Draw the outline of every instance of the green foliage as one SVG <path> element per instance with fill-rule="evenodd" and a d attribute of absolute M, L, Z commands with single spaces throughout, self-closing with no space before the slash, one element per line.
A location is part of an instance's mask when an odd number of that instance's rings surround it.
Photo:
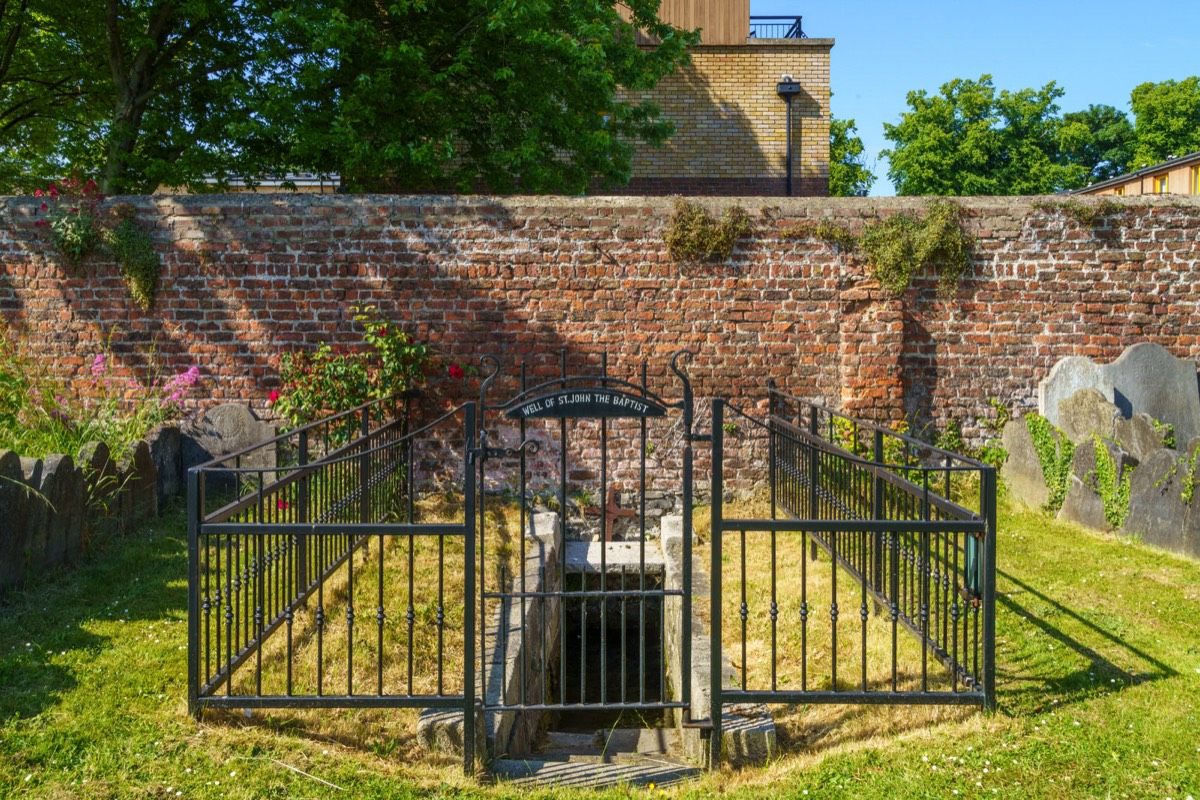
<path fill-rule="evenodd" d="M 1105 198 L 1089 201 L 1072 198 L 1064 200 L 1048 200 L 1038 201 L 1033 204 L 1033 209 L 1049 214 L 1059 214 L 1073 220 L 1082 227 L 1093 228 L 1106 218 L 1125 214 L 1129 207 L 1119 202 Z"/>
<path fill-rule="evenodd" d="M 616 185 L 627 181 L 635 142 L 661 143 L 673 131 L 644 93 L 683 62 L 698 35 L 673 29 L 656 19 L 657 0 L 625 0 L 632 21 L 625 22 L 611 0 L 535 3 L 408 0 L 378 4 L 353 0 L 139 0 L 85 4 L 74 0 L 35 0 L 22 26 L 4 28 L 18 42 L 11 69 L 0 59 L 0 122 L 0 191 L 28 191 L 69 164 L 97 177 L 108 194 L 148 192 L 159 186 L 200 187 L 294 170 L 340 173 L 350 189 L 474 188 L 480 181 L 491 191 L 582 192 L 597 182 Z M 642 47 L 636 28 L 658 43 Z"/>
<path fill-rule="evenodd" d="M 428 348 L 385 319 L 375 306 L 353 307 L 354 321 L 363 328 L 363 344 L 352 349 L 323 342 L 315 350 L 286 352 L 280 358 L 280 390 L 271 392 L 270 402 L 275 412 L 293 427 L 407 390 L 423 379 L 430 360 Z"/>
<path fill-rule="evenodd" d="M 830 176 L 829 195 L 836 197 L 866 196 L 877 177 L 866 164 L 864 144 L 858 134 L 854 119 L 846 120 L 830 117 Z"/>
<path fill-rule="evenodd" d="M 635 142 L 663 143 L 674 129 L 644 97 L 660 79 L 687 61 L 687 49 L 699 35 L 675 29 L 657 20 L 658 0 L 627 0 L 621 4 L 632 21 L 623 20 L 613 0 L 568 0 L 564 2 L 462 2 L 443 0 L 367 3 L 356 0 L 330 0 L 291 7 L 276 16 L 287 33 L 282 44 L 318 42 L 321 49 L 306 48 L 300 57 L 277 51 L 276 62 L 286 64 L 293 84 L 276 95 L 263 113 L 295 138 L 291 156 L 305 166 L 339 172 L 352 190 L 442 188 L 471 191 L 481 182 L 490 192 L 585 192 L 596 184 L 621 185 L 628 181 Z M 296 96 L 306 101 L 297 111 Z"/>
<path fill-rule="evenodd" d="M 1131 106 L 1136 119 L 1136 145 L 1128 165 L 1133 170 L 1162 162 L 1173 156 L 1180 156 L 1200 150 L 1200 76 L 1193 76 L 1180 81 L 1166 80 L 1159 83 L 1144 83 L 1134 88 L 1131 94 Z"/>
<path fill-rule="evenodd" d="M 901 296 L 908 288 L 914 275 L 920 272 L 935 272 L 938 276 L 938 293 L 945 298 L 953 294 L 962 275 L 969 267 L 974 241 L 962 225 L 963 209 L 950 201 L 931 201 L 922 217 L 906 212 L 895 213 L 867 227 L 859 239 L 861 250 L 868 259 L 871 276 L 877 280 L 885 291 L 893 296 Z"/>
<path fill-rule="evenodd" d="M 937 434 L 934 443 L 936 447 L 958 454 L 965 454 L 969 451 L 962 434 L 961 424 L 956 420 L 951 419 L 947 421 Z"/>
<path fill-rule="evenodd" d="M 1036 414 L 1030 414 L 1025 418 L 1049 493 L 1044 510 L 1053 515 L 1061 508 L 1068 489 L 1072 458 L 1074 454 L 1075 446 L 1061 431 L 1043 417 Z"/>
<path fill-rule="evenodd" d="M 122 274 L 128 284 L 131 295 L 137 304 L 144 309 L 152 309 L 158 288 L 161 271 L 161 264 L 148 230 L 136 220 L 134 208 L 126 203 L 113 210 L 118 221 L 115 226 L 106 232 L 105 239 L 107 246 L 120 266 Z"/>
<path fill-rule="evenodd" d="M 1127 469 L 1119 477 L 1116 465 L 1106 445 L 1098 435 L 1093 434 L 1092 439 L 1095 450 L 1096 468 L 1095 472 L 1096 488 L 1102 499 L 1106 521 L 1114 529 L 1120 529 L 1129 515 L 1132 469 Z"/>
<path fill-rule="evenodd" d="M 84 180 L 77 172 L 60 182 L 52 182 L 46 190 L 39 189 L 34 193 L 41 201 L 38 211 L 42 216 L 37 223 L 47 228 L 52 245 L 67 261 L 71 266 L 77 266 L 83 259 L 97 250 L 103 239 L 98 209 L 103 198 L 94 180 Z"/>
<path fill-rule="evenodd" d="M 722 427 L 725 433 L 729 435 L 734 435 L 738 432 L 739 428 L 736 422 L 728 421 L 723 423 Z"/>
<path fill-rule="evenodd" d="M 1174 449 L 1176 446 L 1176 433 L 1173 425 L 1169 423 L 1165 423 L 1151 417 L 1150 420 L 1152 427 L 1161 439 L 1163 448 Z"/>
<path fill-rule="evenodd" d="M 1064 114 L 1061 132 L 1063 158 L 1069 163 L 1078 165 L 1085 170 L 1084 183 L 1099 182 L 1119 175 L 1125 172 L 1132 156 L 1136 137 L 1133 125 L 1123 111 L 1108 105 L 1089 105 L 1086 110 Z"/>
<path fill-rule="evenodd" d="M 11 449 L 24 456 L 39 457 L 54 453 L 76 456 L 82 446 L 94 440 L 105 443 L 115 459 L 133 442 L 142 439 L 157 425 L 177 417 L 181 411 L 180 404 L 199 380 L 199 370 L 195 366 L 170 378 L 152 377 L 146 381 L 114 374 L 108 353 L 96 353 L 86 378 L 64 379 L 48 370 L 43 361 L 0 332 L 0 449 Z"/>
<path fill-rule="evenodd" d="M 739 204 L 727 208 L 719 221 L 697 203 L 681 198 L 676 198 L 673 213 L 664 240 L 673 259 L 678 262 L 724 261 L 729 259 L 737 242 L 752 232 L 752 223 L 746 211 Z"/>
<path fill-rule="evenodd" d="M 930 96 L 924 89 L 907 95 L 908 112 L 902 113 L 899 124 L 885 124 L 885 137 L 894 145 L 882 154 L 890 160 L 889 174 L 899 195 L 1024 195 L 1047 194 L 1084 184 L 1085 168 L 1066 160 L 1057 101 L 1064 93 L 1053 81 L 1040 89 L 1002 90 L 997 94 L 990 75 L 983 75 L 978 81 L 957 79 L 943 85 L 937 95 Z"/>
<path fill-rule="evenodd" d="M 1008 458 L 1008 453 L 1002 443 L 1002 438 L 1003 429 L 1011 419 L 1011 412 L 998 398 L 989 398 L 988 403 L 994 412 L 994 417 L 980 420 L 981 427 L 988 433 L 988 437 L 975 455 L 977 459 L 996 469 L 1001 468 Z"/>
<path fill-rule="evenodd" d="M 813 235 L 833 247 L 840 252 L 852 253 L 857 250 L 859 242 L 858 237 L 846 226 L 836 223 L 822 220 L 813 231 Z"/>

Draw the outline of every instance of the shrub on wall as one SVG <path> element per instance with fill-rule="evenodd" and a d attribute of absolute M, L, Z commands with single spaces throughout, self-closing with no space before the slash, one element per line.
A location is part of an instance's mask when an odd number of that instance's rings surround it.
<path fill-rule="evenodd" d="M 741 206 L 735 205 L 726 209 L 719 221 L 697 203 L 676 197 L 674 211 L 664 238 L 672 258 L 678 262 L 724 261 L 730 258 L 737 241 L 753 232 L 749 215 Z"/>

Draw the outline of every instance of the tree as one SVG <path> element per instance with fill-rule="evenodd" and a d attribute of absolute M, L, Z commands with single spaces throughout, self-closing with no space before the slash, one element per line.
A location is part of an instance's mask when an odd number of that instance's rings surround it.
<path fill-rule="evenodd" d="M 1181 81 L 1169 80 L 1158 83 L 1144 83 L 1134 88 L 1131 95 L 1131 106 L 1136 119 L 1136 145 L 1128 164 L 1133 170 L 1162 162 L 1173 156 L 1180 156 L 1200 150 L 1200 77 L 1192 76 Z"/>
<path fill-rule="evenodd" d="M 885 137 L 895 145 L 882 154 L 890 160 L 889 175 L 901 195 L 1002 195 L 1051 193 L 1081 183 L 1084 169 L 1063 159 L 1057 100 L 1064 93 L 1053 81 L 1040 89 L 996 92 L 990 75 L 983 75 L 978 81 L 957 79 L 943 85 L 937 95 L 931 96 L 923 90 L 908 93 L 907 102 L 910 110 L 902 114 L 899 124 L 885 124 Z"/>
<path fill-rule="evenodd" d="M 497 0 L 182 0 L 0 0 L 0 48 L 15 37 L 13 68 L 0 77 L 0 190 L 28 189 L 72 169 L 98 177 L 105 193 L 148 192 L 159 186 L 198 185 L 301 169 L 343 174 L 352 188 L 470 188 L 479 183 L 496 190 L 583 191 L 596 180 L 627 181 L 634 141 L 661 142 L 672 130 L 651 104 L 630 99 L 682 63 L 696 35 L 676 30 L 656 19 L 657 0 L 622 2 L 630 21 L 623 21 L 615 0 L 572 0 L 568 2 Z M 641 48 L 635 29 L 658 42 Z"/>
<path fill-rule="evenodd" d="M 866 164 L 865 149 L 853 119 L 846 120 L 830 117 L 830 196 L 866 196 L 876 177 Z"/>
<path fill-rule="evenodd" d="M 483 0 L 405 0 L 384 4 L 368 0 L 333 0 L 311 14 L 290 14 L 285 21 L 295 36 L 317 44 L 292 73 L 295 93 L 306 101 L 299 114 L 285 104 L 272 106 L 272 120 L 293 132 L 293 160 L 311 167 L 337 170 L 352 189 L 486 188 L 493 191 L 585 191 L 598 180 L 616 185 L 629 180 L 634 141 L 661 143 L 673 130 L 652 104 L 635 99 L 687 59 L 686 47 L 697 41 L 697 35 L 676 30 L 655 18 L 659 0 L 623 0 L 629 23 L 618 12 L 615 0 L 538 0 L 534 2 Z"/>
<path fill-rule="evenodd" d="M 1125 113 L 1109 105 L 1089 105 L 1085 111 L 1073 112 L 1064 115 L 1061 136 L 1063 144 L 1063 155 L 1067 162 L 1081 167 L 1086 171 L 1083 179 L 1084 183 L 1103 181 L 1124 173 L 1131 159 L 1135 143 L 1134 127 Z"/>

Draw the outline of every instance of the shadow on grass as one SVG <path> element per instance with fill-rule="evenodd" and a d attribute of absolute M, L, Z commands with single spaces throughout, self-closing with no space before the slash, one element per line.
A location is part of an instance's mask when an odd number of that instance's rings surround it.
<path fill-rule="evenodd" d="M 1026 671 L 998 669 L 998 684 L 1011 686 L 1005 693 L 1010 700 L 1033 699 L 1035 707 L 1042 707 L 1043 701 L 1054 699 L 1057 706 L 1089 699 L 1100 686 L 1109 691 L 1118 691 L 1137 684 L 1171 678 L 1180 673 L 1160 660 L 1008 573 L 998 569 L 998 575 L 1026 594 L 1049 607 L 1055 615 L 1063 615 L 1080 628 L 1072 634 L 1053 624 L 1005 592 L 997 592 L 998 604 L 1018 616 L 1064 648 L 1087 660 L 1088 666 L 1061 675 L 1039 675 Z M 1141 666 L 1136 670 L 1121 668 L 1097 649 L 1107 646 L 1118 649 L 1127 655 L 1130 662 Z M 1011 688 L 1012 684 L 1019 684 L 1018 688 Z"/>
<path fill-rule="evenodd" d="M 57 704 L 62 696 L 78 687 L 77 666 L 92 661 L 113 646 L 113 638 L 91 631 L 95 623 L 120 620 L 126 622 L 184 619 L 187 589 L 179 582 L 186 579 L 186 543 L 173 532 L 183 530 L 183 517 L 180 509 L 172 509 L 165 518 L 154 520 L 138 531 L 99 542 L 82 565 L 46 574 L 9 593 L 0 603 L 0 725 L 11 718 L 36 716 Z"/>

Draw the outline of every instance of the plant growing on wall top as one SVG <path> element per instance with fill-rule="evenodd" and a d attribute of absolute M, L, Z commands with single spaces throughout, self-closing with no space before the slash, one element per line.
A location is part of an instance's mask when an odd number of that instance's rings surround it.
<path fill-rule="evenodd" d="M 932 272 L 938 276 L 938 295 L 944 297 L 951 296 L 969 265 L 974 242 L 963 226 L 964 211 L 961 206 L 947 200 L 932 200 L 921 217 L 909 212 L 899 212 L 867 226 L 859 239 L 860 249 L 867 259 L 870 274 L 888 294 L 898 297 L 907 291 L 915 274 L 922 272 Z"/>
<path fill-rule="evenodd" d="M 673 213 L 664 240 L 674 261 L 681 262 L 725 261 L 729 259 L 738 240 L 750 234 L 753 228 L 751 220 L 745 209 L 738 205 L 728 207 L 718 221 L 698 203 L 681 198 L 676 198 Z"/>

